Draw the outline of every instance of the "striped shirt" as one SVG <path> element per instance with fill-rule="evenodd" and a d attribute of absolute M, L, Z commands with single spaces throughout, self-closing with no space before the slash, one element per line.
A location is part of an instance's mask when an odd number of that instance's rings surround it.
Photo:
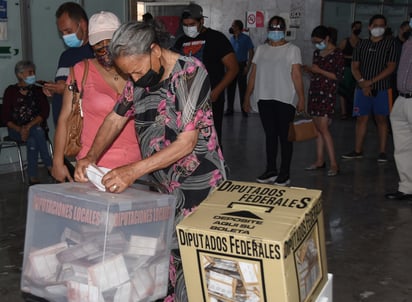
<path fill-rule="evenodd" d="M 397 87 L 399 92 L 406 93 L 412 93 L 412 39 L 408 39 L 403 45 L 400 60 L 398 67 L 397 76 Z"/>
<path fill-rule="evenodd" d="M 396 63 L 396 49 L 393 39 L 383 39 L 377 42 L 373 42 L 369 39 L 362 39 L 354 50 L 353 57 L 353 62 L 359 62 L 359 69 L 362 76 L 365 80 L 371 80 L 387 68 L 387 64 L 390 62 Z M 385 90 L 391 88 L 391 77 L 389 76 L 372 84 L 372 89 L 381 90 Z"/>

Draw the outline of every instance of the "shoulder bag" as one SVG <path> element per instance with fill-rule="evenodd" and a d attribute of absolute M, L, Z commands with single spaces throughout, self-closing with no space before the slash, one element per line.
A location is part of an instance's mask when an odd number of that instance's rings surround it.
<path fill-rule="evenodd" d="M 82 145 L 81 140 L 81 136 L 83 125 L 82 99 L 84 88 L 86 82 L 88 71 L 88 60 L 84 60 L 84 72 L 81 84 L 80 90 L 78 88 L 74 73 L 73 67 L 70 67 L 71 83 L 68 87 L 69 90 L 72 91 L 72 108 L 69 116 L 67 120 L 67 126 L 66 141 L 65 145 L 64 154 L 67 157 L 73 157 L 77 155 L 81 149 Z"/>
<path fill-rule="evenodd" d="M 311 117 L 304 113 L 297 113 L 293 122 L 290 123 L 288 138 L 289 141 L 303 141 L 313 139 L 317 137 L 317 131 L 313 121 Z"/>

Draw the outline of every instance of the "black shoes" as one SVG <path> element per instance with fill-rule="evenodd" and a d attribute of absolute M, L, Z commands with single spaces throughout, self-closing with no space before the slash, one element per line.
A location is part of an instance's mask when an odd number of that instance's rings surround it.
<path fill-rule="evenodd" d="M 280 186 L 286 186 L 290 184 L 290 180 L 289 175 L 281 175 L 283 176 L 278 176 L 275 181 L 274 184 Z"/>
<path fill-rule="evenodd" d="M 257 182 L 267 184 L 272 183 L 276 180 L 278 173 L 277 175 L 277 171 L 266 171 L 261 175 L 256 178 L 256 180 Z"/>
<path fill-rule="evenodd" d="M 412 194 L 408 194 L 398 191 L 397 191 L 393 193 L 389 193 L 385 194 L 385 196 L 387 199 L 394 200 L 405 200 L 412 201 Z"/>
<path fill-rule="evenodd" d="M 358 159 L 363 158 L 363 153 L 361 152 L 352 151 L 352 152 L 345 154 L 341 156 L 344 159 Z"/>

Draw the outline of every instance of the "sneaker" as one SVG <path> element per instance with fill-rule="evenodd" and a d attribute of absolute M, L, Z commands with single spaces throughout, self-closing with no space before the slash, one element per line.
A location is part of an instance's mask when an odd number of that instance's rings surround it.
<path fill-rule="evenodd" d="M 383 153 L 383 152 L 379 154 L 377 160 L 378 163 L 384 163 L 388 161 L 388 159 L 386 153 Z"/>
<path fill-rule="evenodd" d="M 363 153 L 361 152 L 352 151 L 352 152 L 345 154 L 341 156 L 344 159 L 352 159 L 363 158 Z"/>
<path fill-rule="evenodd" d="M 256 181 L 260 183 L 271 183 L 275 181 L 277 177 L 277 172 L 275 171 L 267 171 L 263 173 L 263 174 L 256 178 Z"/>
<path fill-rule="evenodd" d="M 285 186 L 290 184 L 290 180 L 289 176 L 279 176 L 274 183 L 276 185 L 281 186 Z"/>

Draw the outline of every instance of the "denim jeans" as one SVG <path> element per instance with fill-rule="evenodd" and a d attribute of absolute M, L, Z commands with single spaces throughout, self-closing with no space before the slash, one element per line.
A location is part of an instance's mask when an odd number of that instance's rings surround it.
<path fill-rule="evenodd" d="M 41 126 L 37 125 L 30 128 L 29 135 L 26 142 L 28 169 L 28 175 L 31 179 L 38 176 L 37 170 L 38 160 L 38 156 L 39 152 L 42 160 L 46 167 L 52 167 L 52 160 L 47 147 L 46 135 L 44 130 Z M 20 133 L 14 130 L 9 128 L 8 133 L 10 138 L 20 143 L 22 143 L 21 137 Z"/>

